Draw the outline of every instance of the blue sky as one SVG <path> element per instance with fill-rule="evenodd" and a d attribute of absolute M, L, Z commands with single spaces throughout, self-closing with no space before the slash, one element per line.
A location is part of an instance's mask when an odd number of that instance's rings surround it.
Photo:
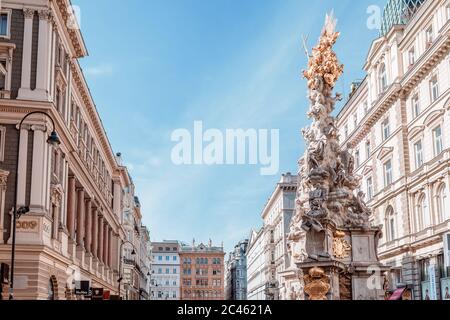
<path fill-rule="evenodd" d="M 352 0 L 331 0 L 313 1 L 291 0 L 129 0 L 125 2 L 116 0 L 72 0 L 81 9 L 81 26 L 90 56 L 81 60 L 90 88 L 114 150 L 123 154 L 124 161 L 130 168 L 142 206 L 144 222 L 150 229 L 152 240 L 177 239 L 190 242 L 193 238 L 206 243 L 210 237 L 217 245 L 223 241 L 227 250 L 231 249 L 237 241 L 248 236 L 250 230 L 261 226 L 261 211 L 283 171 L 296 173 L 296 163 L 304 148 L 299 130 L 308 124 L 305 114 L 308 107 L 305 82 L 300 75 L 307 63 L 301 42 L 301 35 L 308 36 L 310 48 L 316 42 L 327 11 L 334 9 L 342 35 L 335 49 L 345 67 L 345 74 L 335 89 L 348 95 L 351 81 L 364 77 L 362 67 L 372 40 L 377 37 L 378 31 L 367 29 L 366 22 L 369 16 L 366 12 L 369 5 L 384 6 L 385 0 L 356 1 Z M 171 161 L 171 133 L 178 128 L 192 129 L 195 120 L 202 120 L 205 128 L 232 129 L 280 129 L 280 171 L 278 176 L 260 176 L 259 166 L 174 166 Z"/>

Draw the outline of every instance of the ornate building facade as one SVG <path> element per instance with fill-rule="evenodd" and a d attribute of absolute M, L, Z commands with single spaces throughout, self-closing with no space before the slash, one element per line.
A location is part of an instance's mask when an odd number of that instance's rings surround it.
<path fill-rule="evenodd" d="M 379 245 L 379 255 L 382 262 L 392 268 L 389 286 L 392 290 L 407 286 L 412 290 L 414 299 L 445 299 L 445 289 L 450 285 L 449 233 L 450 229 L 450 203 L 448 191 L 450 187 L 450 132 L 449 128 L 450 118 L 450 39 L 450 2 L 443 0 L 413 1 L 396 1 L 390 0 L 385 11 L 381 36 L 373 42 L 364 66 L 367 75 L 365 79 L 356 85 L 348 101 L 338 116 L 338 126 L 343 146 L 351 146 L 355 159 L 357 172 L 363 179 L 362 189 L 373 212 L 372 223 L 383 226 L 383 236 Z"/>
<path fill-rule="evenodd" d="M 182 273 L 181 276 L 181 289 L 180 287 L 181 300 L 224 300 L 224 265 L 225 267 L 224 259 L 225 255 L 223 247 L 213 246 L 211 239 L 207 245 L 201 244 L 196 245 L 194 240 L 191 246 L 186 245 L 182 245 L 180 249 L 180 257 Z"/>
<path fill-rule="evenodd" d="M 226 271 L 225 300 L 233 300 L 237 301 L 242 300 L 247 300 L 247 261 L 245 253 L 246 253 L 249 241 L 248 239 L 240 241 L 235 247 L 234 251 L 229 254 L 228 260 L 226 264 Z"/>
<path fill-rule="evenodd" d="M 123 180 L 122 167 L 118 164 L 107 137 L 78 60 L 86 56 L 87 51 L 69 0 L 31 0 L 23 1 L 10 0 L 1 2 L 2 27 L 0 38 L 0 261 L 9 264 L 11 259 L 12 227 L 12 214 L 15 203 L 14 191 L 17 183 L 17 207 L 29 207 L 29 212 L 17 221 L 17 241 L 14 280 L 14 294 L 16 299 L 78 299 L 85 295 L 74 295 L 81 283 L 88 284 L 88 288 L 101 288 L 113 295 L 124 295 L 117 289 L 121 256 L 119 249 L 126 236 L 122 223 L 122 198 Z M 56 149 L 45 142 L 52 129 L 58 133 L 61 143 Z M 25 115 L 36 111 L 46 112 L 54 121 L 54 127 L 48 117 L 38 114 L 29 117 L 19 131 L 18 124 Z"/>
<path fill-rule="evenodd" d="M 297 188 L 297 177 L 288 172 L 287 174 L 283 174 L 269 200 L 265 206 L 261 215 L 264 223 L 260 233 L 252 233 L 247 256 L 249 265 L 248 273 L 249 285 L 248 297 L 251 298 L 267 300 L 276 300 L 280 299 L 280 290 L 283 286 L 283 282 L 280 274 L 290 266 L 289 255 L 287 247 L 287 235 L 295 207 L 295 199 Z M 264 294 L 260 293 L 264 286 Z"/>

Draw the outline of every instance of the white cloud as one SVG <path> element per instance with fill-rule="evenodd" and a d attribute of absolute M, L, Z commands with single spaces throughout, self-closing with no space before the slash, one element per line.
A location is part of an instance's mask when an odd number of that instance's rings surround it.
<path fill-rule="evenodd" d="M 97 76 L 108 76 L 113 74 L 114 72 L 114 68 L 110 65 L 100 65 L 98 66 L 93 66 L 87 67 L 84 71 L 86 75 Z"/>

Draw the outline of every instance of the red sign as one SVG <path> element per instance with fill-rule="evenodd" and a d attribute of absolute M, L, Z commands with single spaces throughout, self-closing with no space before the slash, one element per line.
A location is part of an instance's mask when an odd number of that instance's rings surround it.
<path fill-rule="evenodd" d="M 109 290 L 105 290 L 103 293 L 103 300 L 110 300 L 110 292 Z"/>

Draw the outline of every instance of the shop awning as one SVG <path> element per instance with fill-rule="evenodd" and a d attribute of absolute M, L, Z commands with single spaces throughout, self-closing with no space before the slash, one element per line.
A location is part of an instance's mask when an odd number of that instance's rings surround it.
<path fill-rule="evenodd" d="M 403 294 L 406 289 L 407 288 L 399 288 L 401 289 L 396 289 L 389 299 L 390 300 L 402 300 L 402 298 Z"/>

